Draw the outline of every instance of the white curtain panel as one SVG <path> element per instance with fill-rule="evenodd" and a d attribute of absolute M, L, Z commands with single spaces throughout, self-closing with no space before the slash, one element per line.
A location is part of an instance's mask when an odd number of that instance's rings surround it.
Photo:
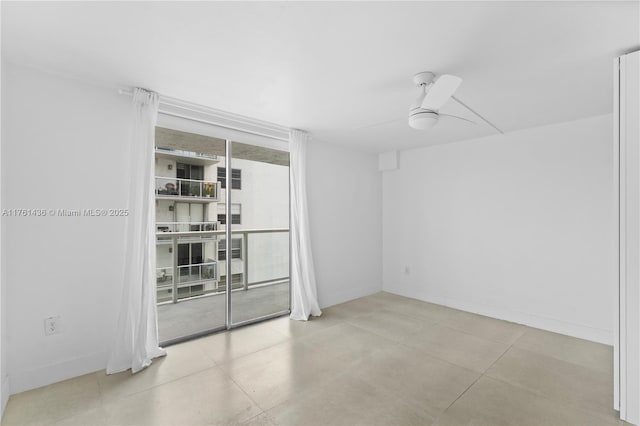
<path fill-rule="evenodd" d="M 150 365 L 153 358 L 166 355 L 165 351 L 159 347 L 158 337 L 156 301 L 156 276 L 155 272 L 156 252 L 154 225 L 154 155 L 155 133 L 159 99 L 158 94 L 137 88 L 134 92 L 133 101 L 133 124 L 130 143 L 129 174 L 130 180 L 128 184 L 129 194 L 128 202 L 129 214 L 126 226 L 123 289 L 116 339 L 107 367 L 107 375 L 130 369 L 135 373 Z"/>
<path fill-rule="evenodd" d="M 310 237 L 306 190 L 306 165 L 307 145 L 310 139 L 307 133 L 297 130 L 292 130 L 289 137 L 290 161 L 291 213 L 291 238 L 292 242 L 291 261 L 291 313 L 290 318 L 296 320 L 308 320 L 311 315 L 320 317 L 321 313 L 317 299 L 317 290 Z"/>

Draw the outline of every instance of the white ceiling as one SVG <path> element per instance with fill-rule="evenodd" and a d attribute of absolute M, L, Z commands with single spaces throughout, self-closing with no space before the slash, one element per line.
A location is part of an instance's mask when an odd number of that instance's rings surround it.
<path fill-rule="evenodd" d="M 493 133 L 486 125 L 473 125 L 455 120 L 444 120 L 429 132 L 410 129 L 406 121 L 409 105 L 418 94 L 411 81 L 414 73 L 426 70 L 460 76 L 464 81 L 455 95 L 506 132 L 612 112 L 612 58 L 640 47 L 639 2 L 179 2 L 2 2 L 2 55 L 5 60 L 79 78 L 112 87 L 142 86 L 176 98 L 312 132 L 316 139 L 375 152 L 463 140 Z M 441 111 L 471 117 L 467 111 L 451 101 Z"/>

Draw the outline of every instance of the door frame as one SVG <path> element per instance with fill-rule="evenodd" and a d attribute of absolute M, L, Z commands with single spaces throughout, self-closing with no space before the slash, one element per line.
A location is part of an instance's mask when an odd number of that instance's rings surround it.
<path fill-rule="evenodd" d="M 614 59 L 614 108 L 613 131 L 614 213 L 618 231 L 615 239 L 614 252 L 617 256 L 614 329 L 614 409 L 619 411 L 621 419 L 634 424 L 640 424 L 640 117 L 640 50 Z"/>
<path fill-rule="evenodd" d="M 220 111 L 210 108 L 185 102 L 170 98 L 161 98 L 156 127 L 163 127 L 179 131 L 213 137 L 225 141 L 226 174 L 227 188 L 230 189 L 232 168 L 231 159 L 232 155 L 231 146 L 233 141 L 289 152 L 289 128 Z M 225 261 L 227 270 L 225 285 L 225 324 L 196 334 L 161 342 L 166 346 L 219 332 L 286 315 L 290 313 L 292 300 L 291 279 L 292 264 L 289 260 L 289 303 L 287 310 L 244 321 L 233 323 L 232 318 L 231 295 L 232 275 L 230 262 L 232 258 L 231 217 L 231 191 L 227 190 L 225 194 L 225 210 L 227 226 L 225 227 L 226 247 L 227 257 Z M 289 228 L 291 225 L 291 187 L 289 179 Z M 291 233 L 289 230 L 289 259 L 292 249 Z"/>

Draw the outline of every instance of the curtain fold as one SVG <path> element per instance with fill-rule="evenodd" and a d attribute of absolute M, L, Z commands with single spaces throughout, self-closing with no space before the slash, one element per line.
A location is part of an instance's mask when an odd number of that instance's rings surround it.
<path fill-rule="evenodd" d="M 310 237 L 306 191 L 306 165 L 307 145 L 310 138 L 307 133 L 297 130 L 291 130 L 289 138 L 290 154 L 291 219 L 291 238 L 292 242 L 291 259 L 291 313 L 290 318 L 296 320 L 308 320 L 310 315 L 317 316 L 321 315 L 317 297 L 317 290 Z"/>
<path fill-rule="evenodd" d="M 130 369 L 135 373 L 150 365 L 153 358 L 166 355 L 165 351 L 159 347 L 158 338 L 155 273 L 156 249 L 154 226 L 154 214 L 155 204 L 153 188 L 154 178 L 154 161 L 155 127 L 157 119 L 159 99 L 158 94 L 137 88 L 134 92 L 133 101 L 133 124 L 130 142 L 129 162 L 128 203 L 129 215 L 127 219 L 125 236 L 123 289 L 116 338 L 107 366 L 107 375 Z"/>

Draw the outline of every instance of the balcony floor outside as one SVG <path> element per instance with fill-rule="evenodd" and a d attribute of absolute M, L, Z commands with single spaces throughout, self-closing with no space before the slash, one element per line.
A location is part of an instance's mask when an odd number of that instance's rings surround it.
<path fill-rule="evenodd" d="M 225 294 L 218 294 L 182 301 L 175 304 L 171 303 L 158 306 L 158 321 L 160 342 L 164 342 L 222 327 L 225 325 Z M 234 323 L 240 322 L 287 310 L 289 309 L 289 281 L 282 283 L 232 292 L 232 311 Z"/>

